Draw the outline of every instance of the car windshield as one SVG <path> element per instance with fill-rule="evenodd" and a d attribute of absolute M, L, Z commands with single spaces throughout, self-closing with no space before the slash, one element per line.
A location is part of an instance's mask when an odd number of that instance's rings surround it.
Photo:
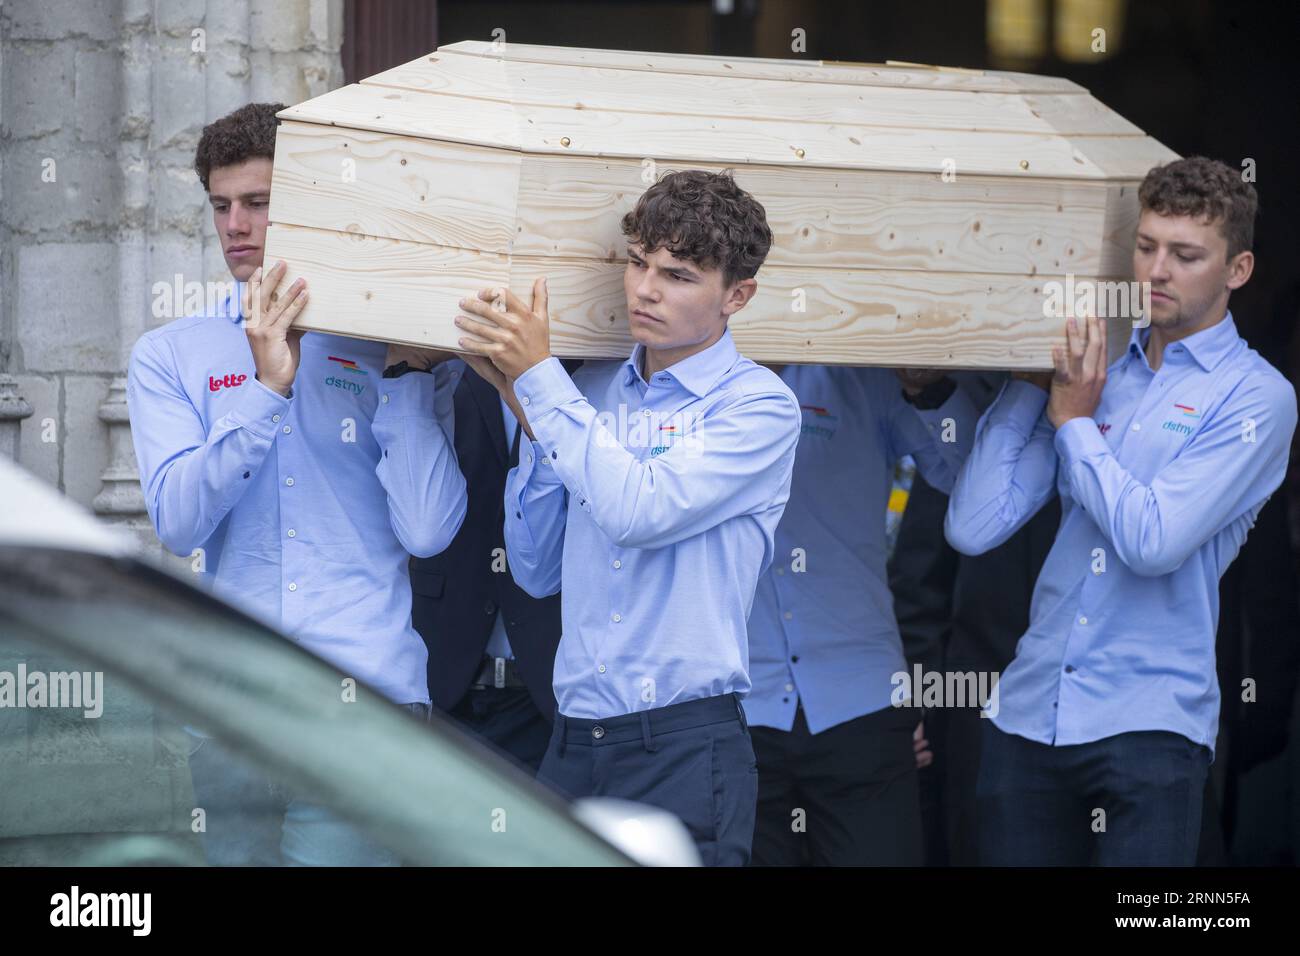
<path fill-rule="evenodd" d="M 359 832 L 406 863 L 490 865 L 607 865 L 631 861 L 572 818 L 566 803 L 440 719 L 426 725 L 275 632 L 199 590 L 137 560 L 50 549 L 0 547 L 0 863 L 53 865 L 196 864 L 228 862 L 243 840 L 257 843 L 250 862 L 280 863 L 278 839 L 286 804 L 328 807 Z M 206 799 L 217 783 L 236 805 Z"/>

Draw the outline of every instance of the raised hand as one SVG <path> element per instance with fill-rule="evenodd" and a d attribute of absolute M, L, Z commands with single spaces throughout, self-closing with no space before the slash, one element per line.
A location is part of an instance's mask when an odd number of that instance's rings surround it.
<path fill-rule="evenodd" d="M 277 291 L 287 272 L 286 264 L 281 260 L 264 277 L 262 268 L 256 270 L 245 287 L 243 307 L 244 327 L 253 355 L 257 380 L 282 395 L 289 395 L 300 361 L 300 344 L 304 331 L 291 329 L 291 324 L 306 304 L 308 297 L 305 280 L 297 278 L 283 295 Z"/>
<path fill-rule="evenodd" d="M 1073 316 L 1067 320 L 1066 345 L 1053 347 L 1054 372 L 1047 409 L 1047 415 L 1053 426 L 1059 428 L 1071 419 L 1078 417 L 1093 418 L 1099 404 L 1106 379 L 1107 355 L 1105 323 L 1094 316 L 1089 316 L 1082 330 Z"/>

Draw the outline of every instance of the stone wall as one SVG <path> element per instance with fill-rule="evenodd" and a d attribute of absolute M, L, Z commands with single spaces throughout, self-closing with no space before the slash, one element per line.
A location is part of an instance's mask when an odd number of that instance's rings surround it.
<path fill-rule="evenodd" d="M 123 376 L 131 347 L 141 333 L 174 317 L 156 302 L 155 284 L 229 281 L 202 188 L 191 166 L 202 126 L 248 101 L 298 102 L 343 84 L 340 56 L 343 0 L 0 0 L 0 454 L 5 454 L 112 522 L 125 525 L 157 549 L 144 511 L 125 413 Z"/>

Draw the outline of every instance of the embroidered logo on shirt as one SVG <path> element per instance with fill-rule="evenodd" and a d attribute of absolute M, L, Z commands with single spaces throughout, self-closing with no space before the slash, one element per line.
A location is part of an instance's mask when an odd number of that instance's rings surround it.
<path fill-rule="evenodd" d="M 246 374 L 241 374 L 229 373 L 220 378 L 209 376 L 209 388 L 211 392 L 216 392 L 223 388 L 232 388 L 243 384 L 247 379 Z"/>
<path fill-rule="evenodd" d="M 1098 422 L 1097 425 L 1100 433 L 1104 436 L 1112 427 L 1110 423 L 1102 423 Z"/>
<path fill-rule="evenodd" d="M 827 438 L 833 437 L 837 428 L 838 416 L 831 413 L 825 407 L 810 405 L 801 405 L 800 407 L 804 414 L 812 416 L 812 424 L 805 422 L 801 427 L 801 434 Z"/>
<path fill-rule="evenodd" d="M 332 356 L 328 356 L 329 361 L 338 363 L 344 369 L 351 373 L 361 375 L 367 374 L 365 370 L 359 367 L 355 361 L 349 359 Z"/>
<path fill-rule="evenodd" d="M 652 448 L 650 452 L 651 458 L 668 451 L 672 442 L 682 434 L 677 425 L 671 424 L 659 426 L 659 444 Z"/>
<path fill-rule="evenodd" d="M 359 396 L 366 386 L 356 381 L 349 380 L 347 376 L 338 376 L 330 375 L 325 380 L 326 385 L 348 391 Z M 333 356 L 328 356 L 328 360 L 338 364 L 342 369 L 354 375 L 366 376 L 366 370 L 358 366 L 356 362 L 349 359 Z"/>
<path fill-rule="evenodd" d="M 1194 421 L 1202 418 L 1202 413 L 1197 411 L 1194 407 L 1174 402 L 1174 408 L 1181 412 L 1182 420 L 1167 420 L 1163 422 L 1161 427 L 1166 430 L 1185 435 L 1191 434 L 1193 429 L 1188 420 Z"/>

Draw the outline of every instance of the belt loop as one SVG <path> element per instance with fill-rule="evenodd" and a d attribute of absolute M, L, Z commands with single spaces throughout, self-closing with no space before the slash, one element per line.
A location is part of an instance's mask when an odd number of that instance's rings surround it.
<path fill-rule="evenodd" d="M 731 694 L 738 710 L 739 719 L 742 729 L 748 730 L 747 720 L 743 705 L 739 694 L 734 692 Z"/>
<path fill-rule="evenodd" d="M 557 710 L 555 715 L 558 734 L 558 743 L 557 747 L 558 757 L 564 758 L 566 750 L 567 729 L 565 716 Z"/>
<path fill-rule="evenodd" d="M 644 746 L 647 752 L 654 752 L 658 750 L 657 745 L 653 741 L 650 728 L 649 711 L 645 710 L 640 712 L 640 719 Z"/>

